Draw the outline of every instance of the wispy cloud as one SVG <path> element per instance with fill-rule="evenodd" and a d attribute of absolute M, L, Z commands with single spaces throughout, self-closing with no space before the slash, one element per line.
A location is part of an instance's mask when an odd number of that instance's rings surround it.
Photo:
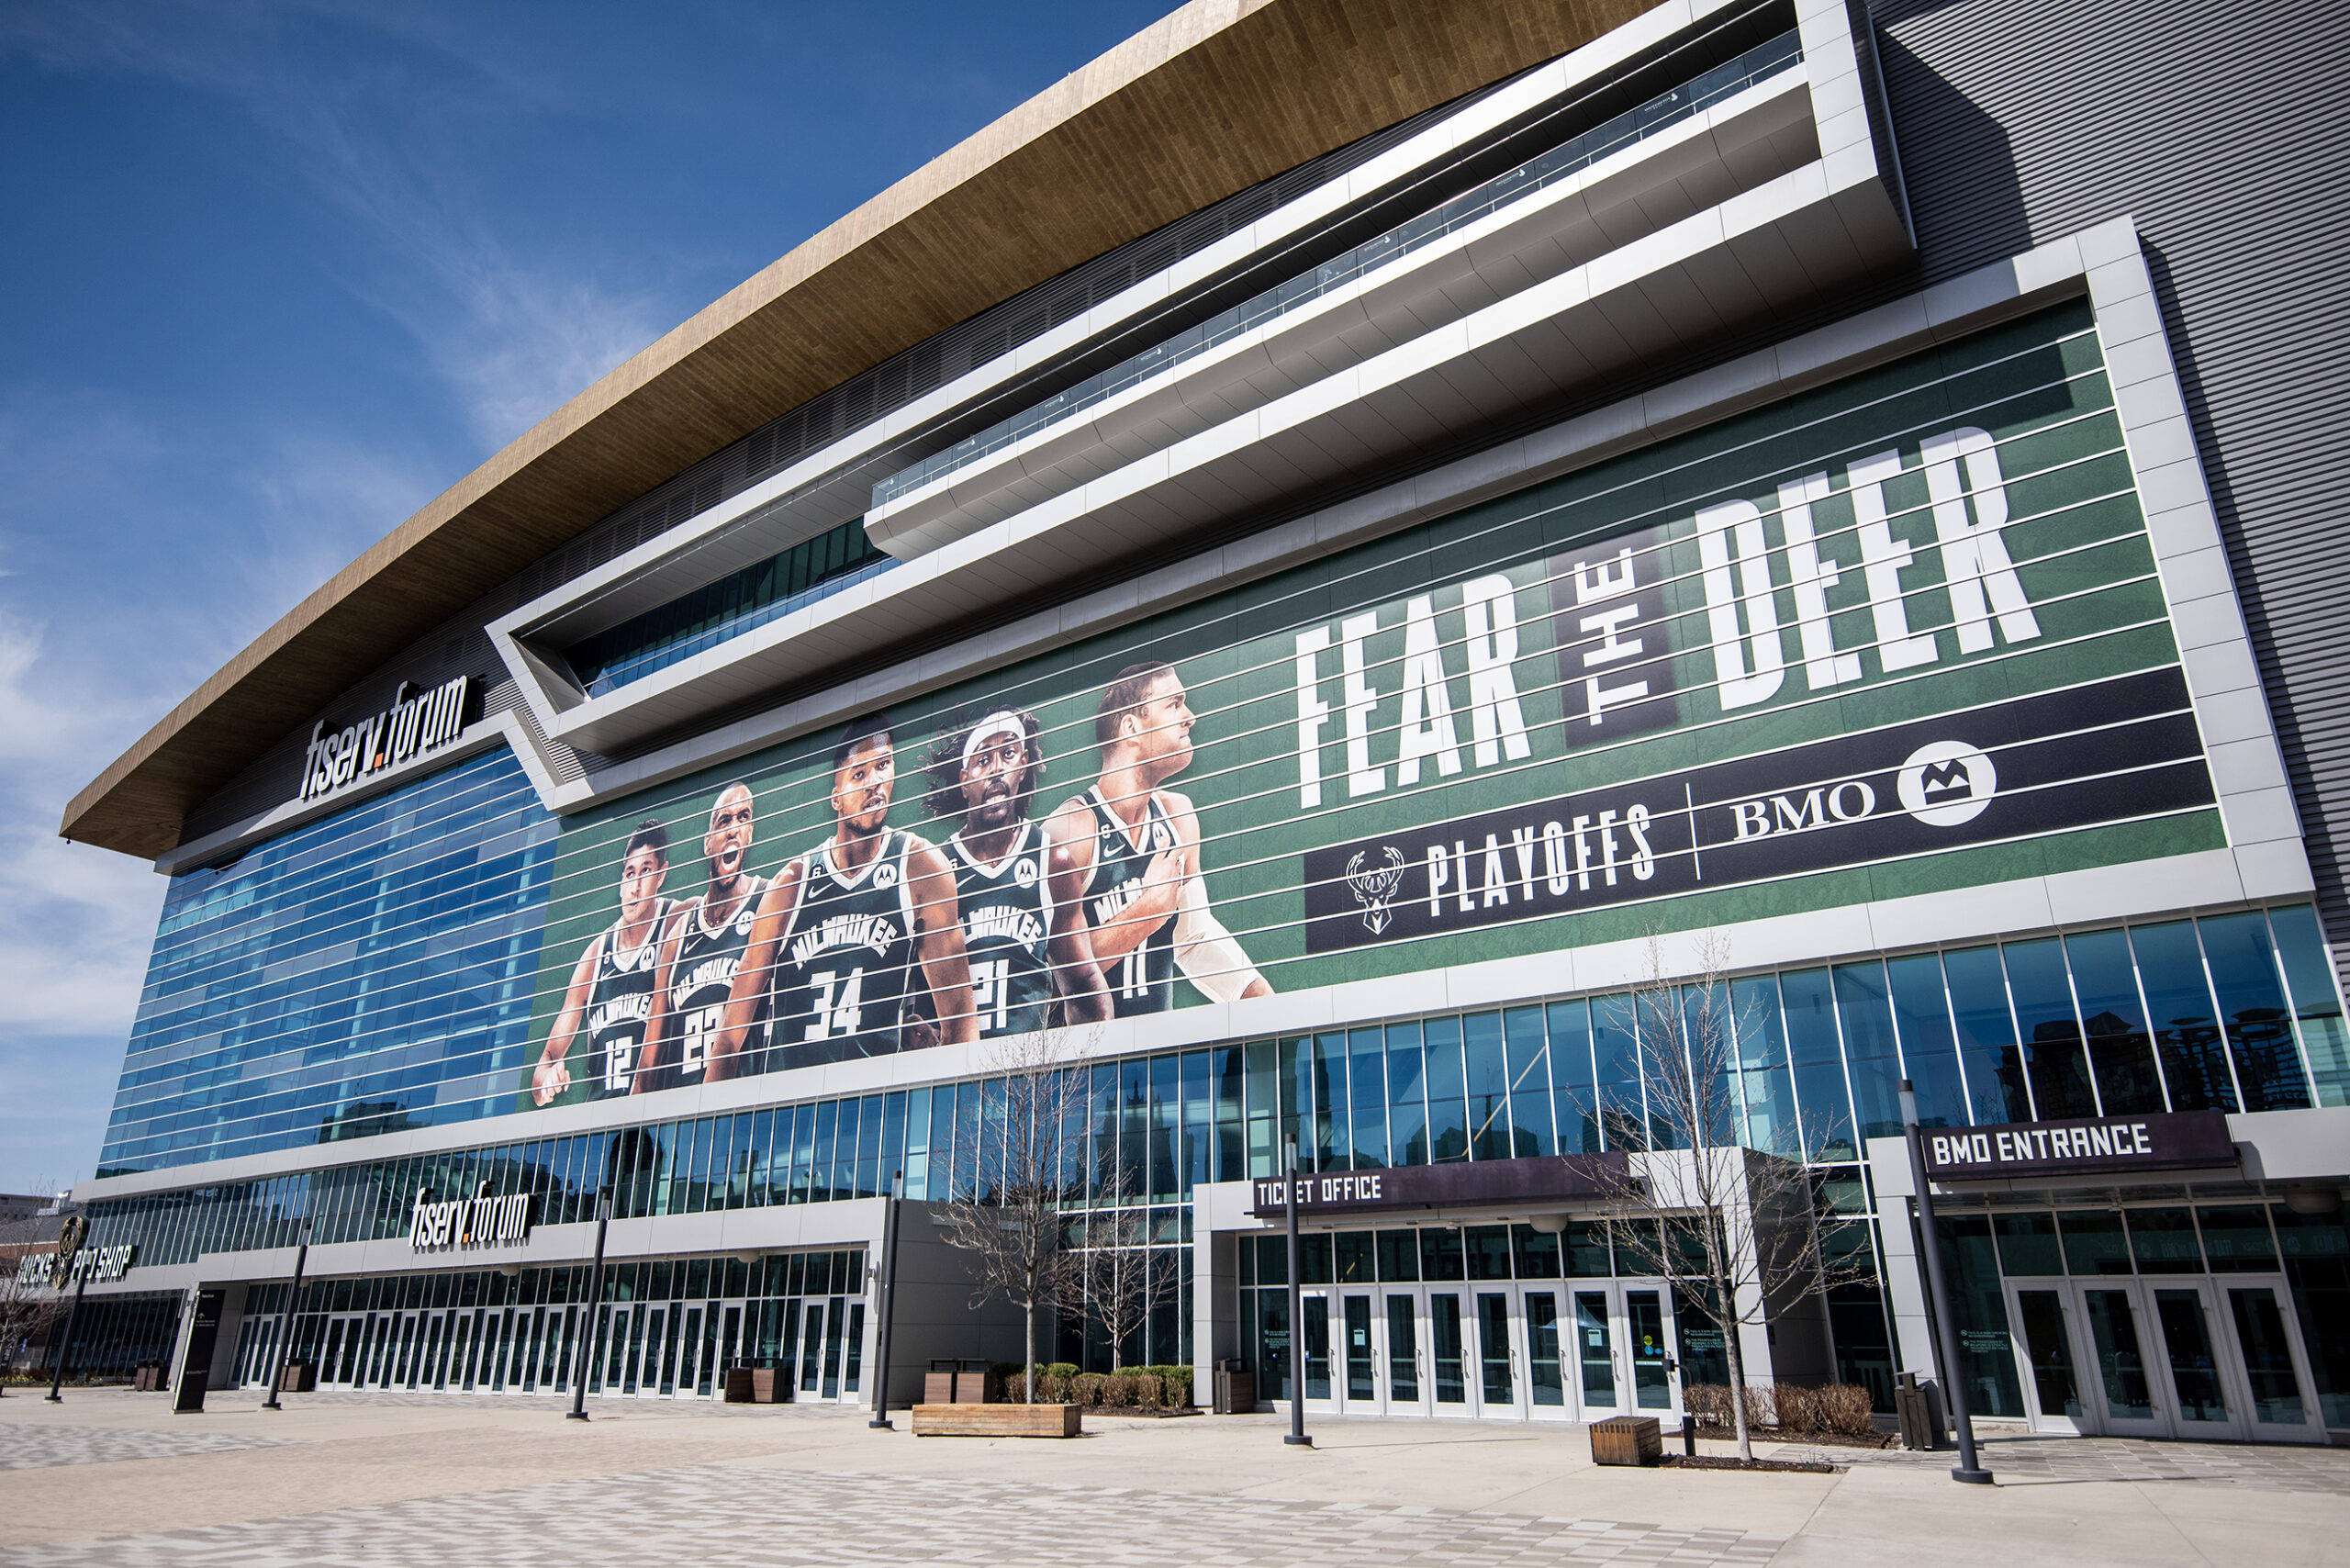
<path fill-rule="evenodd" d="M 58 71 L 118 73 L 151 78 L 229 101 L 265 134 L 282 166 L 374 236 L 373 263 L 350 267 L 340 281 L 411 333 L 421 357 L 447 381 L 484 453 L 502 445 L 665 330 L 673 308 L 653 290 L 613 279 L 597 260 L 548 246 L 520 248 L 500 229 L 495 201 L 476 185 L 475 140 L 484 129 L 518 114 L 565 112 L 555 89 L 429 14 L 299 0 L 197 0 L 185 4 L 83 2 L 0 14 L 0 47 Z M 341 35 L 334 48 L 319 48 L 320 33 Z"/>

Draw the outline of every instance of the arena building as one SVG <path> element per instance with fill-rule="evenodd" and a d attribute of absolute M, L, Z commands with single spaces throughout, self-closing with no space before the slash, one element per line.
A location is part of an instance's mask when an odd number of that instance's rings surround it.
<path fill-rule="evenodd" d="M 750 1364 L 811 1400 L 873 1396 L 890 1215 L 898 1214 L 891 1397 L 935 1357 L 1016 1358 L 1014 1314 L 977 1311 L 940 1222 L 997 1169 L 1010 1064 L 1045 1041 L 1082 1088 L 1058 1129 L 1070 1247 L 1141 1257 L 1139 1311 L 1058 1313 L 1046 1353 L 1088 1367 L 1243 1364 L 1264 1400 L 1350 1414 L 1576 1418 L 1663 1408 L 1741 1361 L 1752 1383 L 1961 1381 L 1978 1417 L 2051 1430 L 2323 1441 L 2350 1432 L 2350 1061 L 2335 959 L 2350 926 L 2332 823 L 2350 820 L 2350 705 L 2328 521 L 2350 465 L 2341 140 L 2325 118 L 2346 39 L 2172 0 L 1195 2 L 854 211 L 601 380 L 386 537 L 189 697 L 69 806 L 64 834 L 150 859 L 171 882 L 86 1215 L 85 1320 L 109 1357 L 237 1384 L 269 1376 L 302 1245 L 289 1350 L 327 1385 L 705 1398 Z M 1796 1238 L 1814 1274 L 1724 1305 L 1629 1241 L 1646 1199 L 1717 1166 L 1738 1171 L 1724 1223 Z M 1904 1081 L 1938 1196 L 1960 1365 L 1941 1367 L 1919 1273 Z M 1677 1053 L 1727 1098 L 1692 1154 L 1658 1079 Z M 1306 1209 L 1292 1323 L 1281 1159 L 1296 1139 Z"/>

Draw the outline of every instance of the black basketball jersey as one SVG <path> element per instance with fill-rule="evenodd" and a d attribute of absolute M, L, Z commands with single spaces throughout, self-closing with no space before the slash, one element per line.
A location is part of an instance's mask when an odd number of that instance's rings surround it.
<path fill-rule="evenodd" d="M 948 839 L 979 1035 L 984 1039 L 1043 1029 L 1054 992 L 1048 952 L 1052 911 L 1042 831 L 1033 823 L 1024 823 L 1002 860 L 990 866 L 977 860 L 958 833 Z"/>
<path fill-rule="evenodd" d="M 664 1048 L 659 1087 L 670 1088 L 704 1082 L 709 1048 L 720 1034 L 734 976 L 745 953 L 764 881 L 755 876 L 745 876 L 746 890 L 727 924 L 714 931 L 706 924 L 700 902 L 686 908 L 670 978 L 671 1021 Z M 734 1068 L 738 1076 L 761 1070 L 767 1025 L 755 1018 L 740 1048 L 744 1059 Z"/>
<path fill-rule="evenodd" d="M 911 837 L 892 829 L 873 858 L 853 877 L 835 868 L 830 840 L 802 857 L 798 899 L 776 954 L 771 1038 L 778 1067 L 785 1068 L 891 1053 L 899 1048 L 902 1010 L 910 991 L 920 988 L 913 908 L 908 880 Z"/>
<path fill-rule="evenodd" d="M 632 949 L 621 945 L 624 922 L 617 922 L 597 940 L 597 959 L 584 1024 L 590 1048 L 587 1065 L 588 1098 L 599 1099 L 629 1094 L 651 1014 L 661 934 L 676 906 L 668 900 L 659 900 L 645 939 Z"/>
<path fill-rule="evenodd" d="M 1085 796 L 1093 812 L 1096 836 L 1094 868 L 1086 888 L 1086 906 L 1091 928 L 1099 931 L 1111 925 L 1141 891 L 1141 882 L 1153 857 L 1177 844 L 1175 826 L 1156 791 L 1150 796 L 1140 834 L 1130 836 L 1125 823 L 1113 812 L 1097 786 Z M 1113 1003 L 1113 1016 L 1123 1017 L 1168 1010 L 1172 1006 L 1175 918 L 1170 915 L 1142 943 L 1103 971 Z"/>

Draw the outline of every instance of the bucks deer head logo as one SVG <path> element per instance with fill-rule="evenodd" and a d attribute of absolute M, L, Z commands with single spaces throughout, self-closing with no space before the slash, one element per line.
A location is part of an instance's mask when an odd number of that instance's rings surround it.
<path fill-rule="evenodd" d="M 1393 922 L 1390 903 L 1404 877 L 1405 865 L 1402 853 L 1392 846 L 1382 846 L 1378 861 L 1372 862 L 1370 851 L 1358 851 L 1348 863 L 1346 881 L 1361 909 L 1364 925 L 1374 935 L 1381 934 Z"/>

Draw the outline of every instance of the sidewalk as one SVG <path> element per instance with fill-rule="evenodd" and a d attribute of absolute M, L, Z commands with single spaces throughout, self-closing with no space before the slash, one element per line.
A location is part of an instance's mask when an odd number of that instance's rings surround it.
<path fill-rule="evenodd" d="M 591 1399 L 589 1423 L 562 1421 L 557 1398 L 288 1394 L 283 1413 L 260 1410 L 258 1392 L 215 1395 L 202 1416 L 173 1417 L 164 1395 L 76 1391 L 59 1407 L 14 1394 L 0 1402 L 0 1564 L 62 1568 L 126 1563 L 459 1563 L 956 1562 L 959 1563 L 1537 1562 L 1624 1559 L 1683 1563 L 2144 1564 L 2341 1562 L 2350 1522 L 2350 1451 L 2017 1438 L 1986 1445 L 1998 1488 L 1959 1487 L 1947 1479 L 1950 1456 L 1820 1450 L 1844 1474 L 1759 1474 L 1594 1468 L 1583 1428 L 1474 1423 L 1319 1421 L 1313 1450 L 1284 1447 L 1282 1417 L 1091 1418 L 1080 1442 L 928 1439 L 867 1429 L 864 1409 Z"/>

